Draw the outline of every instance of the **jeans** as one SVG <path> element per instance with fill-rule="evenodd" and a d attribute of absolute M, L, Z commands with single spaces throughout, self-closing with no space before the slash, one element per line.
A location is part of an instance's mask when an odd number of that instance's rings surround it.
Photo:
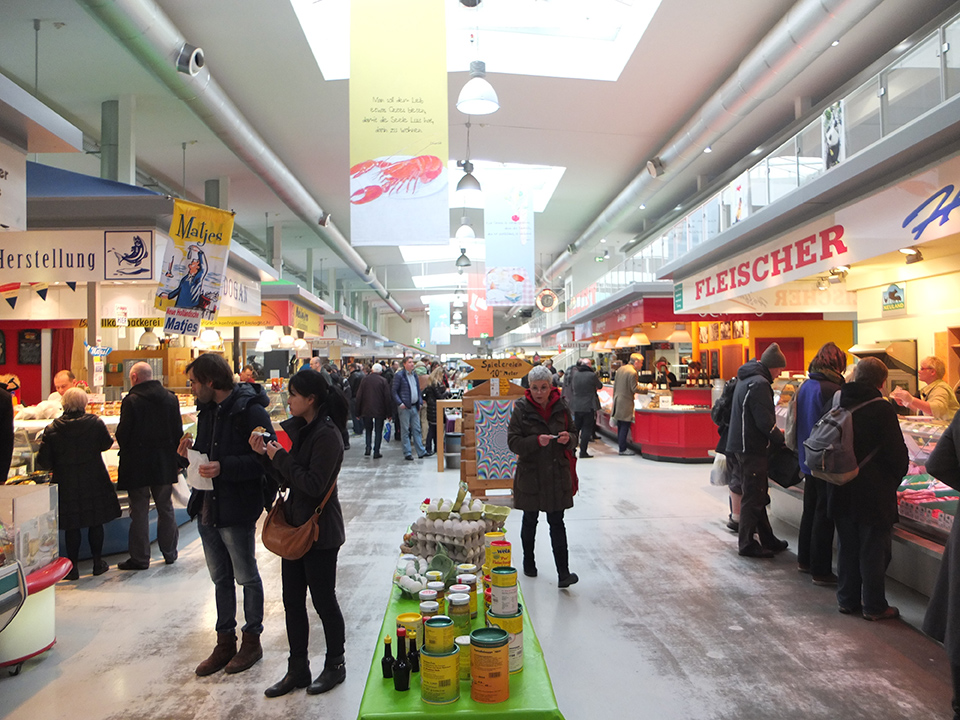
<path fill-rule="evenodd" d="M 373 450 L 375 454 L 380 454 L 381 444 L 383 439 L 384 419 L 382 418 L 364 417 L 363 420 L 365 432 L 365 449 L 368 453 L 371 449 L 371 441 L 373 441 Z"/>
<path fill-rule="evenodd" d="M 892 527 L 888 525 L 872 525 L 860 523 L 850 518 L 835 518 L 838 537 L 838 556 L 837 567 L 838 583 L 837 598 L 839 606 L 852 609 L 862 607 L 864 614 L 882 614 L 888 606 L 885 596 L 885 581 L 886 571 L 891 559 Z"/>
<path fill-rule="evenodd" d="M 214 584 L 217 615 L 216 632 L 230 632 L 236 629 L 236 583 L 243 587 L 243 607 L 245 623 L 242 628 L 243 632 L 261 634 L 263 630 L 264 604 L 264 591 L 255 556 L 255 523 L 219 528 L 198 523 L 198 528 L 210 577 Z"/>
<path fill-rule="evenodd" d="M 596 423 L 596 415 L 595 411 L 579 411 L 574 413 L 574 422 L 579 435 L 580 454 L 583 455 L 587 453 L 588 445 L 593 435 Z M 619 424 L 618 426 L 618 436 L 619 434 Z"/>
<path fill-rule="evenodd" d="M 157 525 L 157 540 L 164 559 L 171 562 L 177 559 L 179 533 L 172 502 L 172 484 L 165 484 L 128 489 L 130 517 L 131 521 L 128 534 L 128 551 L 131 559 L 138 563 L 149 563 L 151 555 L 149 536 L 149 501 L 152 493 L 158 516 Z"/>
<path fill-rule="evenodd" d="M 428 453 L 437 453 L 437 425 L 435 421 L 434 423 L 428 423 L 428 430 L 425 442 L 425 448 Z"/>
<path fill-rule="evenodd" d="M 364 429 L 363 419 L 356 415 L 356 399 L 352 397 L 349 401 L 349 408 L 352 421 L 354 434 L 358 435 L 362 433 Z"/>
<path fill-rule="evenodd" d="M 739 551 L 743 553 L 759 549 L 755 534 L 759 537 L 759 546 L 771 549 L 777 541 L 768 518 L 766 508 L 770 501 L 767 474 L 767 455 L 734 453 L 726 455 L 730 472 L 738 475 L 742 492 L 739 526 Z"/>
<path fill-rule="evenodd" d="M 568 549 L 563 510 L 552 512 L 547 512 L 546 515 L 550 530 L 551 543 L 559 579 L 563 579 L 569 576 Z M 539 512 L 535 511 L 524 511 L 522 516 L 521 537 L 524 567 L 531 570 L 535 568 L 534 551 Z"/>
<path fill-rule="evenodd" d="M 417 455 L 421 457 L 425 455 L 426 451 L 423 445 L 422 432 L 420 422 L 419 407 L 405 407 L 401 409 L 398 408 L 397 412 L 400 424 L 400 437 L 405 458 L 412 455 L 411 446 L 411 434 L 417 450 Z"/>
<path fill-rule="evenodd" d="M 302 558 L 292 561 L 284 559 L 281 563 L 283 602 L 287 635 L 291 658 L 306 658 L 308 654 L 309 620 L 306 605 L 306 592 L 308 587 L 314 607 L 321 620 L 325 638 L 327 666 L 343 663 L 345 640 L 345 623 L 336 596 L 336 580 L 338 548 L 326 549 L 311 548 Z"/>
<path fill-rule="evenodd" d="M 835 529 L 833 521 L 827 517 L 827 504 L 826 481 L 804 474 L 803 512 L 800 523 L 797 555 L 799 564 L 809 566 L 813 576 L 829 576 L 832 571 L 832 548 Z"/>
<path fill-rule="evenodd" d="M 627 448 L 627 443 L 632 424 L 631 422 L 618 420 L 617 422 L 618 434 L 618 448 L 620 453 L 626 452 Z"/>

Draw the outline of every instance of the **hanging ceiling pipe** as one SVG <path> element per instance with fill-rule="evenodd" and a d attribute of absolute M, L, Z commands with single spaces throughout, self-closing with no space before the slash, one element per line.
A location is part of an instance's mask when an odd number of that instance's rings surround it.
<path fill-rule="evenodd" d="M 641 203 L 647 202 L 668 182 L 700 157 L 704 149 L 716 143 L 742 119 L 791 81 L 837 39 L 841 37 L 879 5 L 882 0 L 801 0 L 761 41 L 717 92 L 704 104 L 699 112 L 650 160 L 661 179 L 645 169 L 611 202 L 577 239 L 567 247 L 545 272 L 546 281 L 550 281 L 569 269 L 577 252 L 596 238 L 612 231 L 633 214 Z"/>
<path fill-rule="evenodd" d="M 192 110 L 254 173 L 258 175 L 297 216 L 317 235 L 374 291 L 405 321 L 411 321 L 372 271 L 371 267 L 334 225 L 319 204 L 252 127 L 203 65 L 202 51 L 188 44 L 185 38 L 153 0 L 81 0 L 82 4 L 149 70 Z"/>

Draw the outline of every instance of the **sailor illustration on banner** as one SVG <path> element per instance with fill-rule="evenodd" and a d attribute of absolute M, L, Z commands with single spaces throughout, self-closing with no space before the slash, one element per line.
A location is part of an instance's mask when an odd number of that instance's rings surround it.
<path fill-rule="evenodd" d="M 206 258 L 204 252 L 196 245 L 191 245 L 188 249 L 186 270 L 182 276 L 178 285 L 175 289 L 161 293 L 161 297 L 177 300 L 173 306 L 180 308 L 195 309 L 203 309 L 208 302 L 203 293 L 203 285 L 207 270 Z"/>

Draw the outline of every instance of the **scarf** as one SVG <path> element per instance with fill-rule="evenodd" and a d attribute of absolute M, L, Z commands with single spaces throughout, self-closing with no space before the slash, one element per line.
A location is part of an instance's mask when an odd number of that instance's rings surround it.
<path fill-rule="evenodd" d="M 548 397 L 546 406 L 542 406 L 534 400 L 533 396 L 529 388 L 525 390 L 525 396 L 532 406 L 548 425 L 549 430 L 549 420 L 552 413 L 552 408 L 561 398 L 561 393 L 556 387 L 552 387 Z M 564 454 L 567 458 L 570 470 L 572 495 L 576 495 L 579 487 L 579 481 L 576 469 L 576 455 L 573 448 L 571 448 L 572 443 L 568 443 L 562 447 Z M 564 412 L 565 430 L 569 431 L 569 413 Z"/>

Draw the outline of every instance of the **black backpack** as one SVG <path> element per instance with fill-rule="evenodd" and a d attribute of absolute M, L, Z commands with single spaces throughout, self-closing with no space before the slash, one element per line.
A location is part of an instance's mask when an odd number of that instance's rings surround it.
<path fill-rule="evenodd" d="M 738 380 L 734 377 L 725 383 L 724 388 L 721 395 L 714 404 L 711 410 L 711 417 L 713 421 L 721 430 L 729 425 L 731 417 L 733 396 Z"/>

